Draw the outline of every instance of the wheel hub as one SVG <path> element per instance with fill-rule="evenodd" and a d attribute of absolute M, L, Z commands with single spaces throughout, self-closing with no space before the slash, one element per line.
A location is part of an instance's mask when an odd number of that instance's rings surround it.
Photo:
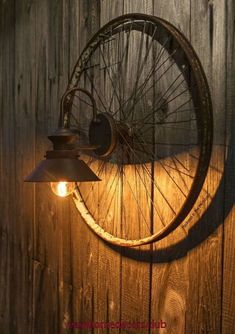
<path fill-rule="evenodd" d="M 101 113 L 97 115 L 97 121 L 91 121 L 89 129 L 89 140 L 91 145 L 99 146 L 100 147 L 94 150 L 95 154 L 101 157 L 107 157 L 111 156 L 115 149 L 118 143 L 125 146 L 133 147 L 133 142 L 137 129 L 129 124 L 116 121 L 110 114 L 106 113 Z"/>
<path fill-rule="evenodd" d="M 115 121 L 112 116 L 107 113 L 101 113 L 97 115 L 97 121 L 93 121 L 90 123 L 89 132 L 89 140 L 91 145 L 97 145 L 100 147 L 95 150 L 94 149 L 95 154 L 101 157 L 106 157 L 111 155 L 115 148 L 117 144 L 117 132 L 116 125 Z"/>

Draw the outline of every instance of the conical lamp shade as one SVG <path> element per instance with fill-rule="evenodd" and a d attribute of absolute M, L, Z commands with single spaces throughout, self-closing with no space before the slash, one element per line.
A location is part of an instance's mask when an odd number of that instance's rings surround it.
<path fill-rule="evenodd" d="M 59 182 L 63 181 L 72 182 L 85 182 L 98 181 L 100 180 L 93 172 L 84 161 L 77 159 L 62 158 L 60 159 L 48 159 L 42 160 L 39 164 L 25 180 L 27 182 Z"/>

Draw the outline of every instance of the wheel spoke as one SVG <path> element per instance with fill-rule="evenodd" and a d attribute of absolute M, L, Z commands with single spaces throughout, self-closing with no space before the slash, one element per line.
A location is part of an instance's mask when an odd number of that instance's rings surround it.
<path fill-rule="evenodd" d="M 167 69 L 160 75 L 156 82 L 155 82 L 148 88 L 144 91 L 143 90 L 146 86 L 146 85 L 151 77 L 146 78 L 146 80 L 140 87 L 140 93 L 136 96 L 139 97 L 135 99 L 134 103 L 128 111 L 130 111 L 140 100 L 144 98 L 149 91 L 157 84 L 172 67 L 174 64 L 175 63 L 171 62 Z M 165 62 L 164 62 L 151 74 L 156 74 L 157 70 L 161 68 L 161 66 L 163 66 Z"/>
<path fill-rule="evenodd" d="M 105 208 L 107 204 L 107 208 L 106 213 L 104 217 L 104 218 L 101 219 L 105 222 L 111 207 L 111 205 L 116 194 L 116 191 L 119 183 L 118 182 L 116 179 L 118 175 L 120 176 L 118 168 L 115 175 L 115 176 L 113 179 L 112 184 L 110 185 L 106 198 L 107 196 L 107 200 L 105 202 Z M 114 184 L 114 181 L 116 181 L 115 188 L 113 191 L 112 195 L 111 196 L 109 201 L 109 196 L 112 188 Z M 102 203 L 100 197 L 99 195 L 99 199 L 100 203 Z M 103 192 L 104 195 L 105 191 L 105 189 Z M 101 197 L 103 197 L 102 195 Z"/>
<path fill-rule="evenodd" d="M 186 195 L 183 191 L 179 186 L 176 181 L 172 177 L 168 171 L 162 163 L 161 160 L 158 161 L 162 167 L 168 175 L 173 182 L 184 196 L 186 199 Z M 147 145 L 145 143 L 144 138 L 141 138 L 142 141 L 143 139 L 143 145 Z"/>
<path fill-rule="evenodd" d="M 96 94 L 103 107 L 106 112 L 108 112 L 107 102 L 104 96 L 101 97 L 96 88 L 95 83 L 94 85 L 94 80 L 92 80 L 88 73 L 89 72 L 85 72 L 86 77 L 88 78 L 90 82 L 92 87 Z M 105 101 L 106 103 L 103 102 Z"/>
<path fill-rule="evenodd" d="M 77 97 L 80 101 L 84 103 L 90 107 L 93 108 L 93 105 L 90 103 L 81 98 L 80 96 L 76 95 L 74 96 Z M 80 107 L 81 106 L 79 106 L 75 103 L 72 105 L 77 108 L 79 111 Z M 97 108 L 97 112 L 98 110 L 101 114 L 103 111 L 101 109 Z"/>
<path fill-rule="evenodd" d="M 116 97 L 118 101 L 120 107 L 121 109 L 121 103 L 120 98 L 116 89 L 116 86 L 112 78 L 111 74 L 109 70 L 109 66 L 107 64 L 102 50 L 101 49 L 100 45 L 99 47 L 100 53 L 104 62 L 105 66 L 107 70 L 108 76 L 110 80 L 112 86 Z M 111 70 L 113 73 L 112 67 Z"/>
<path fill-rule="evenodd" d="M 136 94 L 138 94 L 138 101 L 143 91 L 150 79 L 157 71 L 161 69 L 164 64 L 173 56 L 176 51 L 175 49 L 168 58 L 164 60 L 164 61 L 158 68 L 157 66 L 161 58 L 157 59 L 157 61 L 155 62 L 145 78 L 144 82 L 138 87 Z M 133 92 L 123 103 L 122 107 L 123 107 L 129 102 L 133 99 Z M 114 112 L 114 115 L 122 109 L 120 108 Z M 163 53 L 167 51 L 163 50 L 164 51 Z M 151 85 L 150 90 L 152 87 Z M 173 62 L 172 65 L 173 67 Z"/>
<path fill-rule="evenodd" d="M 126 181 L 129 187 L 129 189 L 130 189 L 134 199 L 138 207 L 140 213 L 145 223 L 148 228 L 150 233 L 151 233 L 149 225 L 147 221 L 146 220 L 145 216 L 141 207 L 136 197 L 136 195 L 133 190 L 129 182 L 128 177 L 126 177 Z M 125 172 L 123 169 L 123 171 L 125 177 Z"/>
<path fill-rule="evenodd" d="M 137 93 L 137 89 L 140 77 L 141 77 L 144 67 L 145 63 L 146 64 L 149 54 L 152 49 L 153 43 L 155 36 L 155 35 L 157 31 L 157 25 L 154 29 L 153 36 L 152 34 L 151 40 L 148 47 L 146 51 L 146 53 L 142 62 L 141 66 L 137 66 L 138 71 L 137 73 L 137 77 L 134 89 L 131 95 L 131 96 L 135 96 L 133 97 L 134 101 L 135 101 Z M 139 47 L 139 55 L 140 53 L 141 47 L 140 49 Z M 132 99 L 128 100 L 131 101 L 131 100 Z M 138 61 L 139 63 L 139 58 Z M 139 57 L 140 59 L 140 56 Z"/>
<path fill-rule="evenodd" d="M 123 136 L 121 132 L 119 132 L 120 135 L 126 143 L 126 144 L 129 148 L 133 154 L 137 159 L 140 164 L 141 164 L 141 162 L 135 151 L 134 151 L 130 145 L 126 140 L 124 136 Z M 175 214 L 176 214 L 174 210 L 168 201 L 165 197 L 162 190 L 159 187 L 155 181 L 154 184 L 166 202 L 173 212 Z M 146 172 L 149 176 L 152 181 L 152 178 L 148 170 L 145 167 Z"/>
<path fill-rule="evenodd" d="M 115 244 L 121 241 L 128 244 L 149 237 L 159 240 L 177 226 L 192 209 L 192 194 L 198 195 L 203 181 L 205 179 L 212 132 L 210 125 L 211 118 L 210 97 L 205 77 L 196 57 L 193 62 L 194 53 L 190 45 L 186 40 L 182 44 L 181 33 L 171 25 L 159 18 L 137 14 L 127 14 L 122 18 L 113 21 L 98 32 L 87 45 L 78 61 L 71 77 L 69 87 L 79 86 L 89 90 L 97 102 L 97 112 L 109 114 L 115 124 L 112 135 L 116 146 L 110 155 L 99 157 L 98 151 L 86 153 L 84 160 L 102 180 L 98 183 L 92 182 L 80 186 L 80 191 L 84 193 L 82 200 L 87 208 L 87 224 L 91 225 L 92 218 L 94 223 L 92 228 L 98 235 L 103 227 L 102 237 L 106 240 L 113 235 Z M 80 94 L 74 94 L 74 99 L 71 99 L 71 130 L 80 135 L 81 140 L 89 143 L 89 131 L 92 118 L 92 103 Z M 134 213 L 129 216 L 129 206 L 132 199 Z M 80 104 L 87 114 L 80 118 Z M 104 132 L 102 127 L 100 137 L 107 132 L 104 124 Z M 135 219 L 135 228 L 132 227 L 132 218 Z"/>
<path fill-rule="evenodd" d="M 117 86 L 118 84 L 119 86 L 119 90 L 121 93 L 120 77 L 123 78 L 122 73 L 122 67 L 124 58 L 127 56 L 129 48 L 129 44 L 130 36 L 132 28 L 132 25 L 131 25 L 129 30 L 126 42 L 123 53 L 122 54 L 120 62 L 118 64 L 118 68 L 117 73 L 113 76 L 115 76 L 115 89 L 113 89 L 112 95 L 110 101 L 109 110 L 111 110 L 111 107 L 114 97 Z"/>

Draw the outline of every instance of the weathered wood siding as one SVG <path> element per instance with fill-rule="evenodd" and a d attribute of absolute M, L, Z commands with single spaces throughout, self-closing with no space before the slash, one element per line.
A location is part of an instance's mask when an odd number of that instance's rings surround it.
<path fill-rule="evenodd" d="M 0 213 L 0 333 L 8 334 L 29 333 L 47 334 L 81 332 L 65 328 L 69 322 L 99 321 L 103 322 L 164 320 L 168 327 L 161 333 L 190 334 L 198 333 L 227 334 L 235 333 L 235 236 L 234 222 L 235 170 L 235 0 L 229 0 L 64 0 L 52 1 L 48 0 L 0 0 Z M 138 249 L 122 250 L 108 246 L 96 237 L 82 221 L 71 199 L 57 199 L 45 185 L 24 184 L 23 179 L 40 159 L 49 145 L 46 135 L 56 127 L 60 97 L 64 91 L 73 66 L 86 42 L 99 27 L 114 17 L 129 12 L 142 12 L 155 15 L 171 21 L 190 39 L 202 62 L 210 84 L 214 108 L 215 130 L 213 153 L 208 176 L 201 194 L 192 212 L 183 224 L 186 235 L 179 229 L 153 247 L 147 246 L 142 252 Z M 129 218 L 132 214 L 131 209 L 127 204 L 128 198 L 119 198 L 120 206 Z M 138 331 L 113 329 L 93 331 L 99 333 L 133 333 Z M 142 333 L 155 332 L 142 329 Z M 92 195 L 98 198 L 98 192 Z"/>

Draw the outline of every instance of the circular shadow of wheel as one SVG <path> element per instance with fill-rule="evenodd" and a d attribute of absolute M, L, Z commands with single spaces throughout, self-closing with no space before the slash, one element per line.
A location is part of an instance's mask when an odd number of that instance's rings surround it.
<path fill-rule="evenodd" d="M 228 146 L 220 145 L 214 145 L 208 174 L 201 192 L 191 212 L 177 229 L 164 239 L 154 244 L 141 247 L 137 249 L 133 248 L 125 248 L 114 246 L 107 243 L 109 247 L 119 252 L 125 257 L 144 262 L 160 263 L 164 263 L 179 259 L 183 257 L 191 250 L 203 242 L 219 228 L 223 224 L 230 212 L 234 204 L 235 194 L 234 186 L 235 182 L 234 164 L 235 156 L 235 136 L 231 134 L 231 139 Z M 226 192 L 225 189 L 225 180 L 229 180 L 226 184 Z"/>

